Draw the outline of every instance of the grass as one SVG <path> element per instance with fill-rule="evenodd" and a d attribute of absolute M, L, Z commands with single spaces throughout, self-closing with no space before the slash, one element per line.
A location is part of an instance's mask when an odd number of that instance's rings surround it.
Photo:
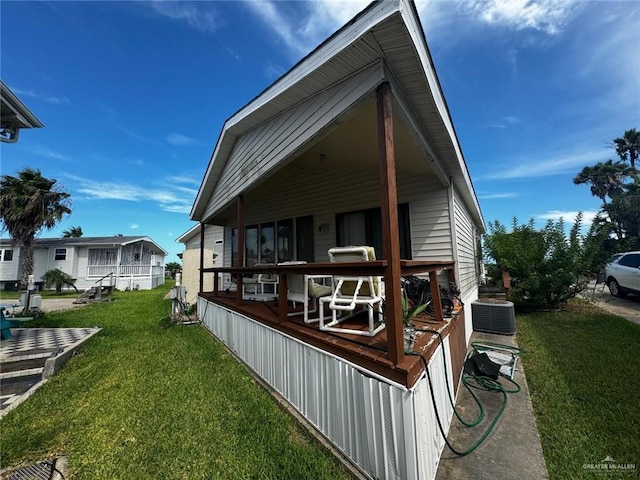
<path fill-rule="evenodd" d="M 638 414 L 640 410 L 640 326 L 608 313 L 583 301 L 575 300 L 565 311 L 554 313 L 536 313 L 518 314 L 517 323 L 518 342 L 525 351 L 523 360 L 538 428 L 540 433 L 544 456 L 551 479 L 575 479 L 590 478 L 596 475 L 585 470 L 584 464 L 600 464 L 608 455 L 621 464 L 636 464 L 635 472 L 618 473 L 621 477 L 613 475 L 606 478 L 633 478 L 640 473 L 640 418 Z"/>
<path fill-rule="evenodd" d="M 329 453 L 308 437 L 306 433 L 202 326 L 167 326 L 162 320 L 170 313 L 170 302 L 163 299 L 170 285 L 166 285 L 151 291 L 115 292 L 116 301 L 97 304 L 81 309 L 47 315 L 32 325 L 59 327 L 86 327 L 98 325 L 104 329 L 84 344 L 77 356 L 69 360 L 63 369 L 24 403 L 7 414 L 0 422 L 2 435 L 0 464 L 3 468 L 41 459 L 63 452 L 69 455 L 69 467 L 73 478 L 83 479 L 120 478 L 153 479 L 171 478 L 296 479 L 330 479 L 351 478 L 344 467 Z"/>

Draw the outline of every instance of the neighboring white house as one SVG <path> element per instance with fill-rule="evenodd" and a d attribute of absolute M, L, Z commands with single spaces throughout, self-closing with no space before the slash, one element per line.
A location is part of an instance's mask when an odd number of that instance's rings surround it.
<path fill-rule="evenodd" d="M 42 275 L 49 270 L 58 268 L 71 276 L 79 290 L 87 289 L 99 283 L 100 279 L 110 274 L 103 282 L 104 285 L 113 285 L 119 290 L 134 289 L 152 289 L 164 283 L 164 259 L 168 253 L 150 238 L 142 236 L 115 236 L 111 237 L 44 238 L 36 239 L 34 253 L 34 274 L 36 284 L 42 283 Z M 0 285 L 3 290 L 15 290 L 21 277 L 20 248 L 12 246 L 11 241 L 7 239 L 0 239 Z"/>
<path fill-rule="evenodd" d="M 198 313 L 202 322 L 272 388 L 280 394 L 367 476 L 373 479 L 434 479 L 444 441 L 436 422 L 435 404 L 446 432 L 453 414 L 446 391 L 456 392 L 467 344 L 472 333 L 471 302 L 477 299 L 479 274 L 478 236 L 486 228 L 414 3 L 403 0 L 375 1 L 225 122 L 191 212 L 191 219 L 202 224 L 224 226 L 224 274 L 235 274 L 239 282 L 255 263 L 277 263 L 294 259 L 307 264 L 267 267 L 281 278 L 277 312 L 246 302 L 240 292 L 232 300 L 222 292 L 203 289 L 198 299 Z M 321 332 L 316 324 L 303 325 L 288 314 L 286 298 L 287 274 L 339 274 L 327 255 L 330 247 L 348 245 L 374 245 L 378 261 L 369 263 L 369 275 L 384 275 L 386 300 L 385 329 L 371 340 Z M 437 282 L 456 281 L 465 308 L 449 320 L 434 314 L 445 338 L 422 348 L 433 383 L 434 402 L 423 364 L 403 352 L 400 275 L 429 273 L 433 295 L 438 296 Z M 200 266 L 208 276 L 221 270 Z"/>
<path fill-rule="evenodd" d="M 181 255 L 182 263 L 182 271 L 181 282 L 187 291 L 186 301 L 191 304 L 195 303 L 200 289 L 199 281 L 200 271 L 201 239 L 201 226 L 197 224 L 175 240 L 176 242 L 184 244 L 185 248 Z M 223 257 L 223 248 L 224 228 L 219 226 L 210 225 L 206 225 L 204 235 L 205 236 L 203 256 L 204 267 L 209 268 L 218 265 L 222 265 Z M 208 275 L 203 280 L 203 287 L 204 291 L 211 291 L 213 288 L 213 275 Z"/>

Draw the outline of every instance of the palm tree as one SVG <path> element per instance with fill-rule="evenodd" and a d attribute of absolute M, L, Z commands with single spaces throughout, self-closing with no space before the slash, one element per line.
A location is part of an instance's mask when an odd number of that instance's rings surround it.
<path fill-rule="evenodd" d="M 42 276 L 46 288 L 49 288 L 51 286 L 55 286 L 56 293 L 61 293 L 63 285 L 66 284 L 74 288 L 77 293 L 78 291 L 74 284 L 75 280 L 71 276 L 60 269 L 56 268 L 48 271 Z"/>
<path fill-rule="evenodd" d="M 165 266 L 166 271 L 170 273 L 172 279 L 176 279 L 176 273 L 180 272 L 182 270 L 182 266 L 177 262 L 168 262 Z"/>
<path fill-rule="evenodd" d="M 622 161 L 629 161 L 632 169 L 635 173 L 636 168 L 635 164 L 640 154 L 640 133 L 635 128 L 625 131 L 623 137 L 617 138 L 613 140 L 616 152 Z"/>
<path fill-rule="evenodd" d="M 0 218 L 2 222 L 2 231 L 7 230 L 13 242 L 21 248 L 20 259 L 22 269 L 21 284 L 22 288 L 26 288 L 28 276 L 32 274 L 34 269 L 34 247 L 36 235 L 44 228 L 51 229 L 62 219 L 63 215 L 71 213 L 70 206 L 69 194 L 61 190 L 56 180 L 43 177 L 39 170 L 31 168 L 26 168 L 18 172 L 17 176 L 4 175 L 0 176 Z"/>
<path fill-rule="evenodd" d="M 77 238 L 82 237 L 83 233 L 82 228 L 79 226 L 75 227 L 71 227 L 70 229 L 63 231 L 63 238 Z"/>
<path fill-rule="evenodd" d="M 591 167 L 584 167 L 580 173 L 572 180 L 575 185 L 589 183 L 592 195 L 600 198 L 605 206 L 607 205 L 606 197 L 613 198 L 623 191 L 624 179 L 631 174 L 629 167 L 620 161 L 613 163 L 612 159 L 605 162 L 599 162 L 595 165 Z"/>

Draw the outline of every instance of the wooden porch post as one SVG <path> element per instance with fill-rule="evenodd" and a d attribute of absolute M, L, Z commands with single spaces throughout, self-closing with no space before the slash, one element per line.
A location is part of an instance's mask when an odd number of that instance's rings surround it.
<path fill-rule="evenodd" d="M 403 328 L 401 298 L 401 278 L 398 215 L 397 210 L 397 194 L 392 113 L 392 94 L 390 84 L 386 82 L 378 86 L 377 95 L 378 151 L 381 188 L 381 204 L 383 247 L 383 255 L 387 263 L 384 272 L 386 303 L 385 310 L 389 358 L 395 364 L 401 363 L 404 359 L 403 340 Z"/>
<path fill-rule="evenodd" d="M 244 264 L 245 236 L 244 221 L 244 207 L 243 196 L 239 195 L 237 198 L 237 224 L 238 236 L 237 240 L 238 246 L 238 256 L 237 254 L 238 263 L 237 267 L 242 267 Z M 242 287 L 243 279 L 242 274 L 238 273 L 236 277 L 236 284 L 237 288 L 236 297 L 236 304 L 239 305 L 242 303 Z"/>
<path fill-rule="evenodd" d="M 204 271 L 203 273 L 204 265 L 204 251 L 205 227 L 204 223 L 200 223 L 200 257 L 199 261 L 200 265 L 199 278 L 199 292 L 203 294 L 204 288 Z"/>

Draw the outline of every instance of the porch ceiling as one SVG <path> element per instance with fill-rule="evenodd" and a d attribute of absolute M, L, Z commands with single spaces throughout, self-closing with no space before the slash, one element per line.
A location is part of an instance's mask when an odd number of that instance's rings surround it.
<path fill-rule="evenodd" d="M 280 189 L 282 181 L 300 176 L 307 176 L 329 171 L 334 172 L 337 177 L 342 173 L 363 172 L 378 172 L 378 144 L 376 99 L 372 96 L 367 98 L 341 118 L 336 120 L 322 137 L 318 137 L 305 151 L 268 175 L 264 175 L 259 183 L 244 194 L 254 200 L 267 196 Z M 414 136 L 410 135 L 400 118 L 400 106 L 394 102 L 394 138 L 396 170 L 398 176 L 422 176 L 435 175 L 431 161 L 417 144 Z M 234 199 L 227 208 L 216 217 L 216 223 L 224 223 L 220 220 L 235 218 L 237 212 Z"/>

